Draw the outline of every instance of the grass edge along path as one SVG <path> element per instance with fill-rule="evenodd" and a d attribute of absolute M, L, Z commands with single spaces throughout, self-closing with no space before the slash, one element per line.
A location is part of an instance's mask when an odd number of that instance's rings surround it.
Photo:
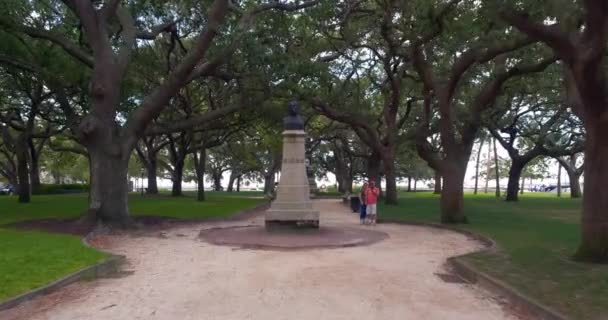
<path fill-rule="evenodd" d="M 483 252 L 466 255 L 465 259 L 481 271 L 501 280 L 534 299 L 550 307 L 572 319 L 606 319 L 608 312 L 608 265 L 595 265 L 574 262 L 570 257 L 576 250 L 579 240 L 580 199 L 558 198 L 550 194 L 525 194 L 518 203 L 511 203 L 486 195 L 465 194 L 465 211 L 471 224 L 452 226 L 489 237 L 496 241 L 498 248 L 497 252 Z M 399 206 L 387 206 L 380 204 L 379 215 L 381 219 L 431 223 L 439 223 L 439 196 L 428 193 L 407 193 L 401 197 Z"/>
<path fill-rule="evenodd" d="M 16 222 L 41 219 L 68 219 L 77 218 L 87 205 L 87 194 L 71 194 L 69 195 L 34 196 L 30 204 L 19 204 L 14 197 L 2 196 L 0 202 L 0 302 L 48 284 L 64 276 L 102 261 L 107 255 L 83 244 L 79 236 L 10 229 L 7 225 Z M 146 196 L 142 197 L 134 195 L 130 196 L 130 209 L 133 215 L 159 216 L 183 219 L 226 217 L 262 203 L 265 199 L 250 197 L 256 194 L 249 194 L 245 197 L 234 194 L 224 196 L 219 193 L 210 193 L 206 202 L 197 202 L 193 197 Z"/>

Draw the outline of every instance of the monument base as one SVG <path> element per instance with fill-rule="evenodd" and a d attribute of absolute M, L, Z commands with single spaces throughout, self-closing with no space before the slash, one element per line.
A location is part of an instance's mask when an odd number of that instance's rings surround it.
<path fill-rule="evenodd" d="M 265 229 L 270 232 L 277 231 L 282 231 L 305 230 L 319 230 L 319 220 L 291 220 L 293 221 L 285 220 L 265 220 Z"/>
<path fill-rule="evenodd" d="M 272 208 L 266 212 L 265 219 L 265 225 L 267 230 L 290 229 L 319 229 L 319 212 L 312 210 L 273 210 Z"/>

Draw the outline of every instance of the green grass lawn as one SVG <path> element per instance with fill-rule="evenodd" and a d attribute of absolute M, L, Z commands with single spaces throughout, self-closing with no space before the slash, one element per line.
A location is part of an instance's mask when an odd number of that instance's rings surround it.
<path fill-rule="evenodd" d="M 478 195 L 466 194 L 465 199 L 465 210 L 471 224 L 458 227 L 490 237 L 496 241 L 500 249 L 497 253 L 480 253 L 469 255 L 466 259 L 485 272 L 508 283 L 526 294 L 574 319 L 606 319 L 608 315 L 608 265 L 593 265 L 573 262 L 570 257 L 576 250 L 579 240 L 579 225 L 581 201 L 567 198 L 556 198 L 555 194 L 536 194 L 525 194 L 518 203 L 508 203 L 491 195 Z M 439 222 L 439 196 L 427 193 L 408 193 L 402 195 L 399 206 L 379 206 L 379 214 L 381 218 L 423 222 Z"/>
<path fill-rule="evenodd" d="M 80 238 L 75 236 L 38 232 L 20 231 L 7 228 L 7 224 L 21 221 L 52 218 L 59 219 L 77 218 L 87 205 L 87 194 L 70 194 L 62 195 L 34 196 L 30 204 L 19 204 L 15 197 L 0 196 L 0 301 L 20 294 L 49 283 L 70 273 L 100 261 L 106 255 L 81 244 Z M 129 206 L 132 215 L 146 215 L 170 217 L 181 219 L 188 219 L 218 217 L 227 217 L 239 211 L 262 203 L 264 200 L 255 193 L 226 193 L 208 192 L 206 202 L 198 202 L 192 197 L 148 196 L 130 195 Z"/>
<path fill-rule="evenodd" d="M 0 301 L 47 284 L 68 274 L 93 264 L 104 258 L 105 254 L 84 246 L 78 237 L 66 235 L 35 232 L 28 232 L 0 229 Z"/>

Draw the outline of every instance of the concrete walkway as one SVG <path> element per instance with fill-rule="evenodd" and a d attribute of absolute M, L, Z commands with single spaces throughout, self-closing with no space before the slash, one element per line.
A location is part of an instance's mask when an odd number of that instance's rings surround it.
<path fill-rule="evenodd" d="M 443 266 L 447 258 L 480 249 L 481 245 L 457 233 L 423 227 L 394 225 L 362 226 L 387 232 L 391 238 L 369 246 L 334 249 L 318 249 L 302 251 L 280 251 L 246 250 L 208 244 L 198 239 L 199 230 L 222 225 L 243 225 L 262 222 L 261 218 L 247 221 L 192 225 L 172 229 L 159 236 L 114 236 L 98 240 L 100 246 L 127 257 L 129 262 L 122 277 L 79 283 L 0 314 L 0 319 L 260 319 L 343 319 L 347 320 L 358 319 L 451 319 L 515 319 L 485 292 L 467 284 L 444 282 L 436 273 L 447 273 Z M 320 211 L 322 225 L 358 225 L 358 217 L 336 200 L 319 200 L 314 203 Z"/>

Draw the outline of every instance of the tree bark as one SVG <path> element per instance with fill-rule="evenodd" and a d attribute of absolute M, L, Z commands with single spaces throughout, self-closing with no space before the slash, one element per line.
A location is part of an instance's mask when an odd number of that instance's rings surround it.
<path fill-rule="evenodd" d="M 154 158 L 148 159 L 150 161 L 146 164 L 147 182 L 148 180 L 147 186 L 146 193 L 151 195 L 155 195 L 158 194 L 157 175 L 157 160 L 155 155 Z"/>
<path fill-rule="evenodd" d="M 480 139 L 480 142 L 479 147 L 477 152 L 476 161 L 475 177 L 474 194 L 477 194 L 478 192 L 479 169 L 480 163 L 481 153 L 484 142 L 484 139 Z"/>
<path fill-rule="evenodd" d="M 202 174 L 197 174 L 197 201 L 199 201 L 201 202 L 206 200 L 205 190 L 203 189 L 205 188 L 204 181 L 204 173 Z"/>
<path fill-rule="evenodd" d="M 336 173 L 335 171 L 337 187 L 338 192 L 342 193 L 346 193 L 345 180 L 345 176 L 344 172 L 343 172 L 337 168 L 336 169 Z"/>
<path fill-rule="evenodd" d="M 581 227 L 582 235 L 581 243 L 577 252 L 576 256 L 580 259 L 596 262 L 608 262 L 608 214 L 606 210 L 608 207 L 608 197 L 604 194 L 608 188 L 608 147 L 608 125 L 601 122 L 588 119 L 586 126 L 587 131 L 584 164 L 585 186 L 585 191 L 583 199 L 583 208 L 582 223 Z M 604 101 L 598 102 L 598 105 Z"/>
<path fill-rule="evenodd" d="M 489 184 L 491 169 L 491 160 L 490 153 L 491 143 L 488 143 L 488 151 L 486 161 L 486 167 L 485 186 L 484 193 L 486 193 L 486 195 L 489 191 Z"/>
<path fill-rule="evenodd" d="M 556 158 L 558 162 L 561 166 L 566 172 L 569 178 L 569 181 L 571 193 L 571 198 L 580 198 L 581 196 L 580 177 L 583 173 L 584 167 L 576 167 L 577 158 L 577 154 L 569 155 L 569 159 L 565 160 L 559 157 Z"/>
<path fill-rule="evenodd" d="M 496 143 L 496 139 L 493 139 L 493 147 L 494 157 L 495 171 L 496 183 L 496 187 L 495 196 L 499 199 L 501 194 L 500 189 L 500 182 L 499 165 L 498 160 Z M 516 182 L 519 183 L 519 181 Z"/>
<path fill-rule="evenodd" d="M 212 170 L 212 177 L 214 189 L 214 191 L 218 192 L 221 191 L 222 186 L 221 185 L 222 176 L 222 172 L 218 170 Z"/>
<path fill-rule="evenodd" d="M 384 171 L 386 183 L 385 198 L 385 204 L 390 205 L 398 205 L 398 195 L 396 181 L 395 163 L 394 154 L 387 152 L 383 157 L 382 162 L 384 166 Z M 380 186 L 380 184 L 377 185 Z"/>
<path fill-rule="evenodd" d="M 561 197 L 562 190 L 561 187 L 561 171 L 562 167 L 560 163 L 558 161 L 558 167 L 557 184 L 557 197 Z"/>
<path fill-rule="evenodd" d="M 264 176 L 264 194 L 269 195 L 271 195 L 274 191 L 275 178 L 275 174 L 273 171 L 272 173 L 266 174 Z"/>
<path fill-rule="evenodd" d="M 350 194 L 354 193 L 353 192 L 353 178 L 351 174 L 350 173 L 345 176 L 345 183 L 344 181 L 345 187 L 345 191 Z"/>
<path fill-rule="evenodd" d="M 121 227 L 133 227 L 133 222 L 129 215 L 128 204 L 128 182 L 127 177 L 129 157 L 107 152 L 109 148 L 89 147 L 90 161 L 91 183 L 90 196 L 89 213 L 105 223 Z"/>
<path fill-rule="evenodd" d="M 411 183 L 412 179 L 411 176 L 409 176 L 407 177 L 408 181 L 407 192 L 411 192 L 412 191 L 411 187 Z"/>
<path fill-rule="evenodd" d="M 227 188 L 227 192 L 233 192 L 234 188 L 234 184 L 237 179 L 238 175 L 231 171 L 229 178 L 229 180 Z"/>
<path fill-rule="evenodd" d="M 158 194 L 157 174 L 158 164 L 158 153 L 164 146 L 169 145 L 170 149 L 176 147 L 170 144 L 173 140 L 159 141 L 157 140 L 161 137 L 158 136 L 154 137 L 146 137 L 142 138 L 142 142 L 145 147 L 145 149 L 140 148 L 140 146 L 136 146 L 136 153 L 146 168 L 147 182 L 147 186 L 146 193 L 152 195 Z M 174 150 L 170 150 L 169 152 L 174 152 Z M 170 156 L 174 156 L 172 153 Z"/>
<path fill-rule="evenodd" d="M 525 184 L 526 177 L 525 179 L 525 177 L 521 177 L 521 186 L 519 194 L 522 195 L 520 194 L 524 194 Z"/>
<path fill-rule="evenodd" d="M 236 191 L 237 193 L 240 192 L 240 187 L 241 183 L 242 175 L 240 175 L 237 177 L 236 186 Z"/>
<path fill-rule="evenodd" d="M 442 174 L 443 178 L 443 189 L 441 193 L 440 205 L 441 207 L 441 222 L 447 224 L 462 223 L 466 223 L 467 219 L 464 210 L 464 192 L 463 187 L 464 177 L 466 173 L 466 166 L 453 164 L 448 166 L 447 170 L 443 170 Z"/>
<path fill-rule="evenodd" d="M 172 187 L 172 197 L 178 197 L 183 196 L 182 186 L 183 178 L 183 173 L 188 146 L 190 142 L 187 138 L 185 132 L 181 132 L 179 136 L 176 138 L 168 134 L 168 138 L 170 142 L 168 145 L 169 157 L 172 167 L 171 173 Z"/>
<path fill-rule="evenodd" d="M 51 173 L 53 179 L 53 183 L 56 184 L 61 184 L 62 180 L 61 181 L 61 176 L 59 172 L 55 170 L 52 170 Z"/>
<path fill-rule="evenodd" d="M 511 163 L 509 171 L 509 175 L 507 189 L 506 201 L 513 202 L 518 201 L 519 185 L 519 181 L 521 177 L 522 172 L 529 160 L 527 161 L 518 157 L 513 157 Z"/>
<path fill-rule="evenodd" d="M 350 177 L 350 174 L 345 172 L 342 176 L 336 176 L 338 193 L 339 192 L 343 194 L 351 194 L 353 193 L 352 189 L 353 179 L 351 175 Z"/>
<path fill-rule="evenodd" d="M 17 190 L 18 196 L 18 201 L 21 203 L 29 203 L 31 196 L 31 190 L 29 173 L 28 164 L 28 158 L 27 151 L 22 142 L 21 145 L 16 147 L 17 165 L 18 186 Z"/>
<path fill-rule="evenodd" d="M 570 182 L 571 198 L 580 198 L 582 193 L 581 194 L 580 179 L 580 174 L 572 173 L 568 173 L 569 178 Z"/>
<path fill-rule="evenodd" d="M 367 159 L 367 176 L 369 181 L 375 181 L 377 187 L 380 187 L 380 180 L 381 158 L 378 153 L 372 152 L 370 156 Z"/>
<path fill-rule="evenodd" d="M 434 187 L 434 194 L 441 194 L 442 190 L 442 178 L 441 174 L 437 171 L 436 170 L 434 178 L 435 182 Z"/>
<path fill-rule="evenodd" d="M 205 201 L 206 197 L 204 187 L 204 179 L 206 167 L 206 149 L 202 148 L 200 151 L 200 157 L 197 152 L 193 152 L 193 156 L 196 176 L 197 180 L 197 201 Z"/>
<path fill-rule="evenodd" d="M 41 185 L 40 178 L 39 159 L 39 155 L 33 142 L 28 143 L 30 153 L 29 154 L 29 172 L 31 188 L 32 194 L 39 194 Z"/>
<path fill-rule="evenodd" d="M 183 196 L 182 188 L 183 176 L 183 169 L 184 165 L 183 161 L 178 161 L 178 162 L 174 164 L 174 166 L 172 174 L 172 196 L 176 197 Z"/>
<path fill-rule="evenodd" d="M 336 180 L 338 185 L 338 192 L 343 194 L 348 192 L 346 184 L 347 177 L 346 179 L 348 169 L 344 157 L 343 152 L 337 144 L 333 147 L 335 165 L 334 172 L 336 176 Z"/>

